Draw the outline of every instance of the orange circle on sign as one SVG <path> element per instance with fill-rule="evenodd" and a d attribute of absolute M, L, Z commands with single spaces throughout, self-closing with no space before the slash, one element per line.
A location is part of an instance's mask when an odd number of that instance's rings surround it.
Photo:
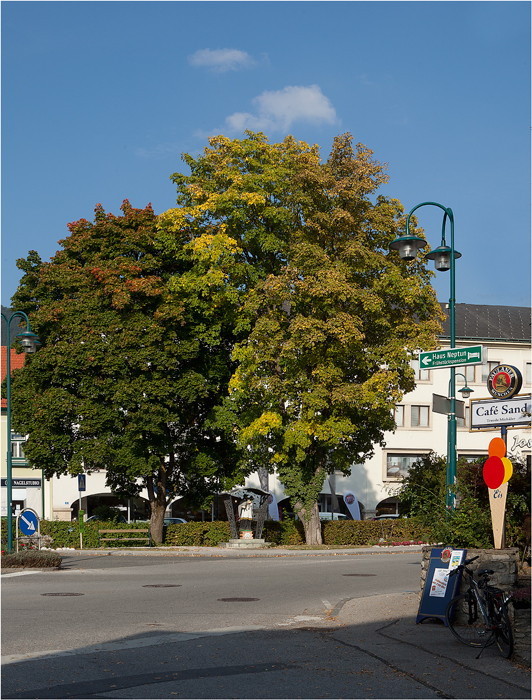
<path fill-rule="evenodd" d="M 503 482 L 505 475 L 505 469 L 504 464 L 501 458 L 496 456 L 491 456 L 486 461 L 483 468 L 483 478 L 488 487 L 492 489 L 497 489 Z"/>
<path fill-rule="evenodd" d="M 490 457 L 494 457 L 492 456 L 503 458 L 506 454 L 506 443 L 502 438 L 498 437 L 490 440 L 489 446 L 488 453 Z"/>
<path fill-rule="evenodd" d="M 508 458 L 504 457 L 500 459 L 502 460 L 505 471 L 504 478 L 502 484 L 506 483 L 511 477 L 513 473 L 513 466 L 511 462 Z"/>

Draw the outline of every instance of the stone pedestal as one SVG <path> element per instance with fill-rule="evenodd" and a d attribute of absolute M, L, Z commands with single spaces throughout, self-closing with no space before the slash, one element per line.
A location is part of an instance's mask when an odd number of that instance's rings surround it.
<path fill-rule="evenodd" d="M 220 547 L 238 549 L 252 549 L 263 548 L 266 544 L 264 539 L 230 539 L 228 543 L 223 543 L 219 545 Z"/>

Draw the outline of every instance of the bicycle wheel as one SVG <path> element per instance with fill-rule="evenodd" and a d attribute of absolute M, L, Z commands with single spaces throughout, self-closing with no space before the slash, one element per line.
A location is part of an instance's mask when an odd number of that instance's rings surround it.
<path fill-rule="evenodd" d="M 492 644 L 495 640 L 495 636 L 493 631 L 487 628 L 482 615 L 479 611 L 477 602 L 475 597 L 468 592 L 466 592 L 455 597 L 450 601 L 446 609 L 446 619 L 449 629 L 458 640 L 464 644 L 473 647 L 483 647 Z"/>
<path fill-rule="evenodd" d="M 513 633 L 506 606 L 504 602 L 497 598 L 493 598 L 493 621 L 497 626 L 495 633 L 495 639 L 500 652 L 504 658 L 508 658 L 512 655 L 514 643 L 513 640 Z"/>

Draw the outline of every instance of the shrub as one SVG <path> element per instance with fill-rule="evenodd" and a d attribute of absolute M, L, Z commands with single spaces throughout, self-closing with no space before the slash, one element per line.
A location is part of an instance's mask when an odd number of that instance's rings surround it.
<path fill-rule="evenodd" d="M 172 524 L 165 527 L 163 533 L 165 546 L 216 546 L 222 542 L 227 542 L 231 537 L 229 523 L 224 521 L 217 521 L 215 522 L 192 522 L 180 524 Z"/>
<path fill-rule="evenodd" d="M 62 559 L 60 555 L 55 552 L 23 549 L 24 550 L 7 554 L 2 554 L 1 563 L 2 568 L 37 568 L 60 567 Z"/>

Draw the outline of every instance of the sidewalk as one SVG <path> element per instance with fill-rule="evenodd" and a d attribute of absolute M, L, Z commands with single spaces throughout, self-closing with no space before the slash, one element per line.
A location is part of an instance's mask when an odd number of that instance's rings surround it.
<path fill-rule="evenodd" d="M 428 697 L 464 698 L 530 698 L 530 656 L 527 660 L 517 653 L 511 661 L 501 657 L 496 645 L 486 648 L 477 660 L 479 650 L 468 647 L 457 641 L 443 624 L 435 620 L 427 620 L 419 625 L 415 623 L 419 600 L 417 594 L 399 593 L 391 595 L 379 595 L 368 598 L 351 599 L 343 604 L 339 610 L 332 610 L 331 615 L 340 625 L 332 634 L 334 639 L 382 663 L 390 670 L 393 684 L 393 676 L 398 674 L 417 680 L 426 691 Z"/>
<path fill-rule="evenodd" d="M 165 547 L 148 547 L 81 549 L 57 549 L 58 553 L 66 555 L 88 555 L 103 556 L 108 555 L 119 556 L 123 555 L 156 556 L 187 556 L 210 557 L 269 557 L 292 556 L 348 556 L 365 554 L 422 553 L 422 545 L 411 545 L 409 546 L 383 546 L 321 549 L 291 549 L 280 547 L 268 547 L 253 549 L 232 549 L 220 547 L 187 546 Z"/>

